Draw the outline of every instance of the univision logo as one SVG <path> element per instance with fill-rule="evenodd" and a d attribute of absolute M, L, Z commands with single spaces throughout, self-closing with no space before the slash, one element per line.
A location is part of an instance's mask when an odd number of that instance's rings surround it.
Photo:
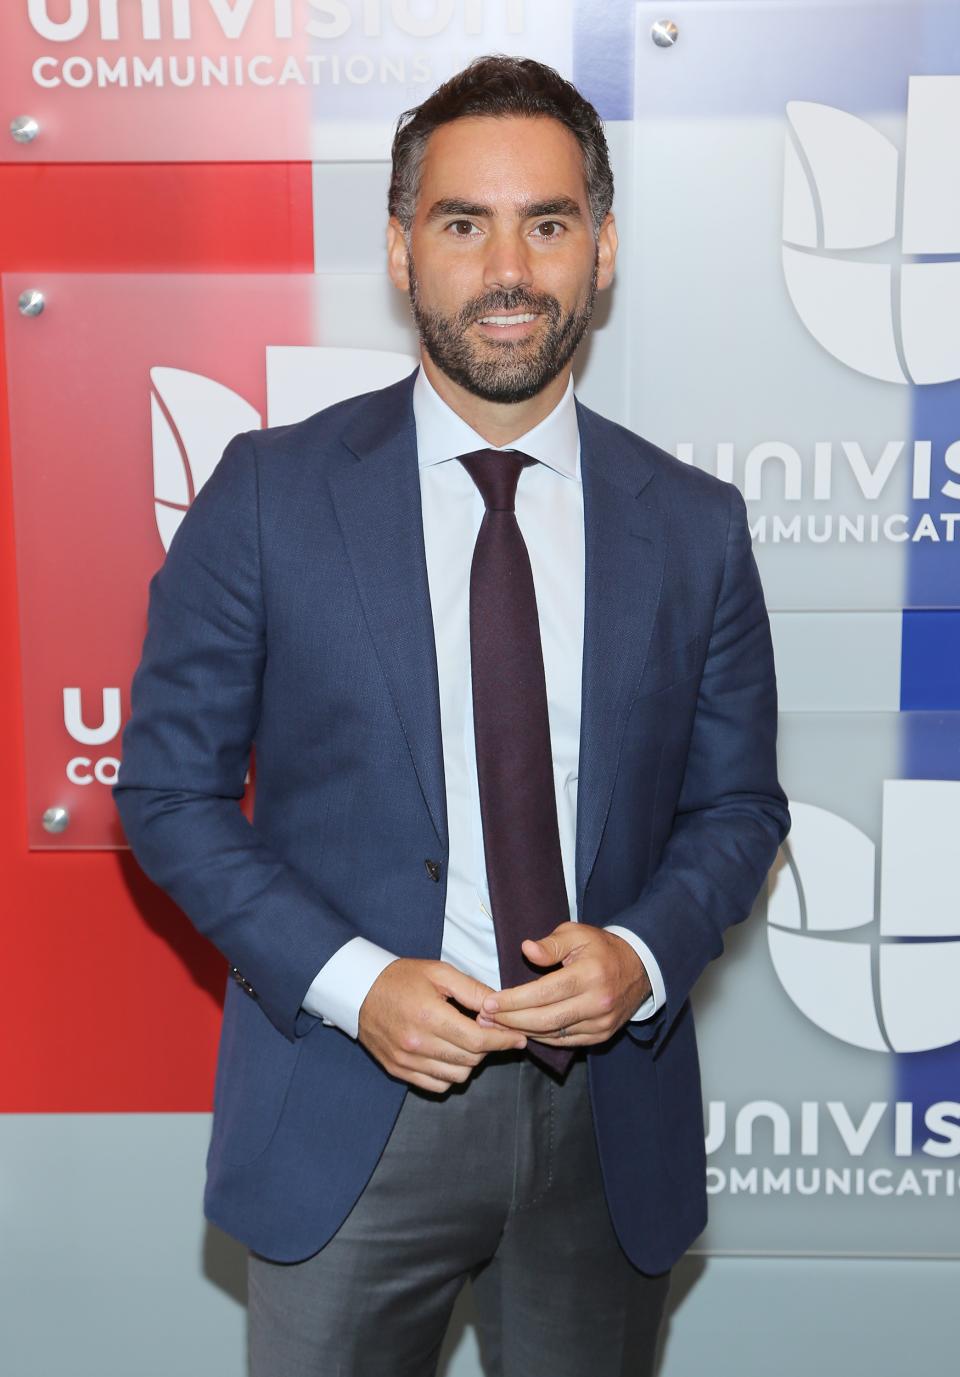
<path fill-rule="evenodd" d="M 266 19 L 276 39 L 293 39 L 301 29 L 310 38 L 331 40 L 360 27 L 365 37 L 380 37 L 386 20 L 403 33 L 415 38 L 429 37 L 455 25 L 453 0 L 427 6 L 410 5 L 409 0 L 365 0 L 362 8 L 336 0 L 305 0 L 298 6 L 291 0 L 172 0 L 169 18 L 163 14 L 157 0 L 123 0 L 123 23 L 120 16 L 120 0 L 99 0 L 98 14 L 92 16 L 88 0 L 26 0 L 29 24 L 45 41 L 62 42 L 95 37 L 103 41 L 117 41 L 136 26 L 137 36 L 147 41 L 190 40 L 199 19 L 199 26 L 215 21 L 224 39 L 242 41 L 253 9 L 262 24 L 265 12 L 270 11 Z M 463 32 L 476 36 L 484 31 L 486 0 L 464 0 L 462 22 Z M 524 0 L 505 0 L 507 33 L 519 33 L 524 29 Z M 55 19 L 50 16 L 51 8 L 59 12 Z"/>
<path fill-rule="evenodd" d="M 157 527 L 165 552 L 193 500 L 216 467 L 229 440 L 240 432 L 262 428 L 261 413 L 239 394 L 209 377 L 177 368 L 157 366 L 150 369 L 154 491 Z M 393 383 L 409 373 L 416 361 L 413 356 L 392 351 L 318 346 L 266 346 L 268 425 L 281 425 L 300 420 L 325 407 L 352 396 Z"/>
<path fill-rule="evenodd" d="M 910 77 L 903 168 L 897 147 L 869 123 L 844 111 L 815 102 L 788 102 L 783 195 L 783 265 L 787 288 L 799 316 L 814 338 L 841 362 L 868 376 L 896 383 L 932 384 L 960 379 L 960 180 L 957 175 L 957 132 L 960 127 L 960 76 Z M 898 240 L 902 255 L 940 261 L 882 261 L 852 257 L 852 252 Z"/>
<path fill-rule="evenodd" d="M 960 907 L 957 902 L 955 854 L 960 821 L 960 781 L 886 780 L 883 786 L 883 816 L 877 903 L 876 846 L 861 830 L 845 819 L 820 807 L 791 802 L 792 830 L 770 879 L 767 927 L 771 961 L 783 987 L 799 1010 L 822 1030 L 853 1046 L 883 1052 L 919 1052 L 960 1042 Z"/>

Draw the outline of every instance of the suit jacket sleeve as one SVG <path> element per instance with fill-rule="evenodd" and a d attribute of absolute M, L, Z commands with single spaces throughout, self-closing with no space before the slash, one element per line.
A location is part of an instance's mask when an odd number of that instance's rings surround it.
<path fill-rule="evenodd" d="M 256 456 L 250 436 L 241 433 L 229 442 L 216 468 L 189 508 L 149 589 L 148 630 L 131 689 L 131 714 L 122 737 L 122 762 L 113 794 L 132 852 L 147 875 L 166 891 L 237 969 L 273 1024 L 291 1041 L 320 1022 L 300 1005 L 318 970 L 356 931 L 278 854 L 239 807 L 260 712 L 266 633 L 261 581 Z"/>
<path fill-rule="evenodd" d="M 664 1039 L 705 965 L 722 952 L 725 927 L 743 920 L 749 913 L 790 824 L 787 800 L 778 783 L 776 758 L 777 692 L 769 623 L 750 537 L 745 503 L 739 490 L 730 484 L 730 510 L 724 564 L 699 691 L 686 765 L 672 830 L 656 869 L 635 903 L 608 920 L 632 930 L 655 950 L 665 986 L 666 1002 L 651 1021 L 626 1025 L 637 1040 L 657 1045 Z"/>

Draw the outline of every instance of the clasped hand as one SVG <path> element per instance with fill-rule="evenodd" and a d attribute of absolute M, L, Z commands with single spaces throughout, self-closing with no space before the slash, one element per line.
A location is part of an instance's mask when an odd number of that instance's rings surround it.
<path fill-rule="evenodd" d="M 485 995 L 477 1019 L 479 1026 L 512 1029 L 547 1044 L 565 1046 L 589 1046 L 608 1040 L 636 1011 L 652 991 L 644 965 L 632 946 L 616 933 L 582 923 L 564 922 L 540 941 L 524 940 L 522 950 L 530 962 L 548 967 L 562 962 L 562 968 L 515 987 Z M 567 1031 L 561 1038 L 555 1035 L 559 1028 Z"/>
<path fill-rule="evenodd" d="M 464 1082 L 489 1051 L 525 1047 L 528 1036 L 555 1046 L 588 1046 L 604 1042 L 626 1022 L 651 992 L 644 965 L 630 944 L 616 934 L 584 923 L 563 922 L 543 939 L 523 941 L 523 952 L 535 966 L 562 966 L 522 985 L 497 991 L 443 961 L 398 957 L 375 980 L 360 1009 L 358 1038 L 388 1073 L 423 1089 L 445 1093 L 453 1083 Z M 559 1028 L 568 1030 L 563 1038 L 555 1035 Z"/>

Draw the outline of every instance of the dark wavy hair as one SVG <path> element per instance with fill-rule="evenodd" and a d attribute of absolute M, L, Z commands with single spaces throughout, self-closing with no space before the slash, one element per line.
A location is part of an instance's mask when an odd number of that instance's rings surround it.
<path fill-rule="evenodd" d="M 392 146 L 392 172 L 388 196 L 388 212 L 399 221 L 406 235 L 410 233 L 421 183 L 423 159 L 431 133 L 442 125 L 466 116 L 548 116 L 563 123 L 577 139 L 582 151 L 586 187 L 595 234 L 613 203 L 613 178 L 603 126 L 595 107 L 553 68 L 530 58 L 496 54 L 478 57 L 436 89 L 424 102 L 399 116 Z"/>

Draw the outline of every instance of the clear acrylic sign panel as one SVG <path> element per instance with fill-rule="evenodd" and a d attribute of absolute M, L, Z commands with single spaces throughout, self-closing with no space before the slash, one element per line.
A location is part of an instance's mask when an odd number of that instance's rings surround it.
<path fill-rule="evenodd" d="M 703 975 L 694 992 L 706 1112 L 710 1222 L 696 1248 L 705 1252 L 948 1257 L 960 1255 L 956 1217 L 960 1202 L 960 1003 L 960 919 L 955 896 L 955 840 L 960 827 L 960 713 L 824 713 L 783 713 L 779 747 L 781 780 L 790 802 L 793 826 L 749 922 L 727 932 L 725 954 Z"/>
<path fill-rule="evenodd" d="M 0 141 L 0 159 L 7 161 L 278 161 L 387 157 L 395 119 L 477 54 L 502 51 L 539 58 L 570 74 L 572 0 L 310 0 L 250 0 L 235 4 L 196 0 L 6 0 L 0 18 L 0 90 L 4 95 L 4 128 L 16 117 L 31 116 L 40 126 L 32 142 Z"/>
<path fill-rule="evenodd" d="M 118 772 L 122 727 L 129 710 L 129 688 L 146 629 L 147 587 L 186 511 L 235 433 L 295 421 L 339 400 L 395 381 L 416 366 L 416 350 L 405 302 L 382 276 L 331 278 L 311 274 L 217 275 L 69 275 L 40 272 L 3 277 L 24 695 L 29 844 L 40 849 L 125 846 L 110 790 Z M 43 291 L 46 306 L 38 316 L 20 315 L 17 299 L 27 287 Z M 49 831 L 50 810 L 64 810 L 66 826 Z M 364 348 L 356 334 L 358 319 L 367 323 L 362 338 L 377 340 L 377 348 Z"/>
<path fill-rule="evenodd" d="M 661 7 L 643 2 L 637 9 L 632 190 L 635 235 L 627 248 L 633 323 L 629 424 L 673 453 L 737 483 L 745 495 L 768 604 L 773 609 L 886 609 L 958 606 L 960 534 L 960 165 L 955 154 L 960 117 L 960 7 L 950 3 L 734 3 L 713 0 L 676 6 L 677 42 L 665 50 L 650 39 Z"/>

